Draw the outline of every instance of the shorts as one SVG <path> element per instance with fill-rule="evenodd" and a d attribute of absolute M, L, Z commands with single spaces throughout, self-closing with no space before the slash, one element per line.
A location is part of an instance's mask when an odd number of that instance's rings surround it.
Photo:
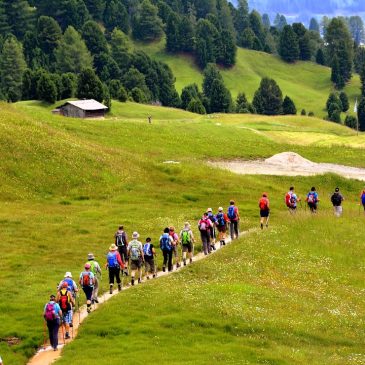
<path fill-rule="evenodd" d="M 90 286 L 85 286 L 87 287 L 83 287 L 83 290 L 86 296 L 87 300 L 91 300 L 92 295 L 93 291 L 94 288 Z"/>
<path fill-rule="evenodd" d="M 267 218 L 269 216 L 269 212 L 271 211 L 267 210 L 260 210 L 260 217 L 265 218 Z"/>
<path fill-rule="evenodd" d="M 72 310 L 70 310 L 68 311 L 63 313 L 62 322 L 68 324 L 72 323 Z"/>
<path fill-rule="evenodd" d="M 173 255 L 174 257 L 178 257 L 178 245 L 174 245 L 172 251 L 173 251 Z"/>
<path fill-rule="evenodd" d="M 153 257 L 152 259 L 145 259 L 145 271 L 148 272 L 154 273 L 155 271 L 155 265 Z"/>
<path fill-rule="evenodd" d="M 189 244 L 183 244 L 182 247 L 182 252 L 187 252 L 191 253 L 192 251 L 192 243 L 187 243 Z"/>
<path fill-rule="evenodd" d="M 118 246 L 118 252 L 119 252 L 123 262 L 126 263 L 128 262 L 128 257 L 127 246 L 125 245 L 121 246 Z"/>
<path fill-rule="evenodd" d="M 217 226 L 217 228 L 218 232 L 222 232 L 225 233 L 227 229 L 227 225 L 222 225 L 224 226 Z"/>
<path fill-rule="evenodd" d="M 142 260 L 140 259 L 138 260 L 131 260 L 130 265 L 131 270 L 134 270 L 141 269 L 142 265 Z"/>
<path fill-rule="evenodd" d="M 308 203 L 308 207 L 309 205 L 310 210 L 315 210 L 313 211 L 317 210 L 317 203 Z"/>

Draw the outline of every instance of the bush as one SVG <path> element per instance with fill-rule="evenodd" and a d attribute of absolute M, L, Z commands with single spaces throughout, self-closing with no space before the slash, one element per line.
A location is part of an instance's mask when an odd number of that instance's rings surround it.
<path fill-rule="evenodd" d="M 126 102 L 128 99 L 128 95 L 126 90 L 122 84 L 119 89 L 118 95 L 117 98 L 120 102 Z"/>
<path fill-rule="evenodd" d="M 336 110 L 335 109 L 329 118 L 329 120 L 333 122 L 338 123 L 340 124 L 341 122 L 341 111 L 337 109 Z"/>
<path fill-rule="evenodd" d="M 304 109 L 301 110 L 301 115 L 304 116 L 306 116 L 306 110 Z"/>
<path fill-rule="evenodd" d="M 357 119 L 356 117 L 347 115 L 345 119 L 344 124 L 349 127 L 355 129 L 357 129 Z"/>
<path fill-rule="evenodd" d="M 134 87 L 131 91 L 131 93 L 130 94 L 133 100 L 134 101 L 138 103 L 146 103 L 147 99 L 145 95 L 141 89 L 137 87 Z"/>
<path fill-rule="evenodd" d="M 314 117 L 314 114 L 311 110 L 308 114 L 309 117 Z"/>
<path fill-rule="evenodd" d="M 293 101 L 290 97 L 286 96 L 285 96 L 282 107 L 284 116 L 285 115 L 295 115 L 297 114 L 297 110 L 295 105 Z"/>
<path fill-rule="evenodd" d="M 200 99 L 196 98 L 193 98 L 189 103 L 187 107 L 187 110 L 194 113 L 201 114 L 206 114 L 206 111 Z"/>

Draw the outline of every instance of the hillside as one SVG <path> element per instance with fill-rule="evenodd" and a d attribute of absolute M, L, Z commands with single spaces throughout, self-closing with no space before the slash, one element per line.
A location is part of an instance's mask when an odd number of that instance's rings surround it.
<path fill-rule="evenodd" d="M 223 321 L 227 332 L 236 336 L 236 326 L 239 330 L 238 342 L 222 350 L 222 361 L 227 360 L 227 353 L 238 346 L 246 347 L 245 360 L 262 358 L 260 349 L 271 337 L 255 331 L 264 342 L 247 337 L 243 342 L 240 334 L 249 334 L 249 328 L 261 328 L 277 334 L 288 328 L 280 325 L 280 306 L 285 290 L 278 293 L 265 289 L 277 274 L 268 263 L 277 262 L 278 270 L 283 270 L 282 280 L 295 291 L 297 302 L 309 301 L 307 306 L 299 307 L 304 314 L 290 324 L 297 336 L 305 336 L 293 348 L 303 348 L 303 364 L 321 351 L 334 337 L 328 334 L 315 341 L 322 327 L 332 325 L 336 332 L 335 347 L 341 343 L 345 348 L 338 355 L 341 362 L 353 353 L 362 354 L 357 343 L 364 340 L 359 333 L 355 340 L 333 314 L 338 309 L 333 306 L 337 298 L 345 299 L 344 306 L 362 315 L 353 300 L 360 290 L 356 277 L 361 271 L 363 232 L 356 202 L 362 183 L 343 179 L 335 175 L 296 178 L 276 177 L 238 176 L 206 165 L 207 160 L 264 158 L 276 153 L 292 150 L 316 162 L 333 162 L 365 167 L 362 151 L 365 147 L 364 135 L 358 136 L 347 128 L 313 118 L 240 115 L 199 116 L 179 110 L 135 104 L 114 102 L 113 115 L 104 120 L 80 120 L 51 115 L 52 105 L 44 105 L 38 102 L 23 102 L 15 104 L 1 104 L 0 143 L 0 199 L 2 206 L 0 213 L 2 258 L 0 262 L 0 311 L 5 314 L 0 324 L 0 353 L 6 364 L 25 364 L 27 359 L 43 341 L 43 322 L 40 314 L 46 300 L 66 271 L 71 271 L 77 277 L 89 251 L 94 252 L 101 265 L 118 224 L 123 223 L 128 233 L 138 229 L 143 240 L 148 235 L 156 242 L 163 228 L 171 223 L 180 228 L 185 220 L 190 220 L 195 230 L 195 222 L 207 207 L 225 206 L 233 196 L 241 208 L 241 229 L 245 230 L 257 226 L 257 200 L 262 192 L 268 190 L 272 204 L 272 228 L 263 235 L 255 234 L 239 242 L 209 264 L 195 265 L 179 275 L 193 275 L 197 282 L 191 288 L 193 298 L 203 283 L 203 294 L 215 310 L 217 305 L 226 313 L 225 292 L 236 309 Z M 184 308 L 162 313 L 152 308 L 185 297 L 177 284 L 183 277 L 175 276 L 129 292 L 128 297 L 120 297 L 85 321 L 84 330 L 74 344 L 79 350 L 93 347 L 92 357 L 98 352 L 106 359 L 110 359 L 113 348 L 104 344 L 120 337 L 119 325 L 108 325 L 108 331 L 100 331 L 106 322 L 104 316 L 113 323 L 120 323 L 119 303 L 124 300 L 129 309 L 137 299 L 139 311 L 148 306 L 154 313 L 157 322 L 155 335 L 165 339 L 175 337 L 179 323 L 174 316 L 188 309 L 199 338 L 217 322 L 202 317 L 202 307 L 207 308 L 206 302 L 183 302 Z M 299 236 L 299 227 L 311 217 L 298 215 L 298 223 L 287 224 L 287 212 L 282 206 L 283 194 L 292 183 L 302 195 L 314 183 L 323 198 L 318 222 Z M 327 195 L 339 184 L 347 199 L 346 214 L 323 248 L 321 234 L 312 253 L 313 241 L 309 240 L 310 231 L 332 226 L 333 221 Z M 330 310 L 322 313 L 312 330 L 304 331 L 306 320 L 311 316 L 315 302 L 310 293 L 310 283 L 328 280 L 328 271 L 332 269 L 329 288 L 324 284 L 316 287 L 323 294 L 319 301 Z M 130 329 L 136 343 L 143 343 L 144 349 L 137 357 L 153 352 L 156 344 L 148 341 L 151 327 L 156 325 L 142 314 L 139 330 Z M 289 128 L 316 135 L 318 140 L 305 142 L 284 138 Z M 256 309 L 243 314 L 247 298 L 241 301 L 242 293 L 249 293 L 253 308 L 264 308 L 262 316 L 255 318 Z M 311 279 L 302 291 L 293 261 L 307 268 L 301 277 Z M 260 280 L 250 285 L 251 277 L 244 274 L 251 259 L 255 273 L 262 272 Z M 275 335 L 275 342 L 283 345 L 276 361 L 289 362 L 281 336 Z M 71 346 L 66 356 L 77 356 L 78 362 L 67 357 L 63 361 L 82 364 L 89 351 L 70 355 Z M 192 346 L 189 363 L 204 363 L 198 350 Z M 247 328 L 235 323 L 248 315 L 256 322 L 256 327 L 250 321 Z M 162 357 L 165 364 L 177 361 L 168 348 Z M 349 246 L 354 254 L 348 259 L 346 268 L 338 264 L 348 252 Z M 221 341 L 220 331 L 209 334 L 214 344 Z M 274 313 L 275 317 L 266 328 L 264 313 Z M 7 344 L 7 339 L 17 337 L 20 343 L 11 346 Z M 356 323 L 345 312 L 348 323 L 357 331 Z M 186 335 L 187 344 L 197 343 L 197 338 Z M 229 265 L 227 272 L 218 265 L 225 260 Z M 129 326 L 135 312 L 131 309 L 131 317 L 122 323 Z M 166 293 L 162 290 L 170 283 L 174 289 Z M 303 242 L 302 247 L 292 247 L 293 237 L 295 242 Z M 324 261 L 326 266 L 315 268 L 315 263 Z M 164 164 L 169 160 L 179 161 L 176 165 Z M 152 115 L 152 125 L 147 124 L 147 115 Z M 107 287 L 105 270 L 102 291 Z M 211 357 L 211 350 L 207 349 L 202 355 Z M 318 358 L 328 360 L 327 351 Z M 275 261 L 276 254 L 283 257 L 283 261 Z M 343 284 L 335 290 L 334 282 Z M 333 245 L 336 250 L 329 252 L 329 245 Z M 134 341 L 122 341 L 133 346 Z M 274 250 L 277 242 L 284 242 L 279 246 Z M 248 251 L 241 251 L 244 244 Z M 230 334 L 224 340 L 231 341 Z"/>
<path fill-rule="evenodd" d="M 294 101 L 299 112 L 304 108 L 307 112 L 312 111 L 317 116 L 322 117 L 326 115 L 324 108 L 329 94 L 332 90 L 332 85 L 330 81 L 330 69 L 311 62 L 298 62 L 294 64 L 287 64 L 278 57 L 261 52 L 238 48 L 236 65 L 230 69 L 222 70 L 224 81 L 234 97 L 240 92 L 245 92 L 250 101 L 258 87 L 262 77 L 271 77 L 277 81 L 284 94 L 290 96 Z M 183 87 L 194 82 L 201 86 L 202 82 L 202 74 L 190 56 L 184 55 L 179 56 L 167 54 L 164 49 L 165 40 L 147 45 L 136 43 L 135 48 L 141 49 L 154 58 L 167 63 L 171 68 L 176 78 L 176 88 L 180 92 Z M 345 89 L 351 103 L 350 110 L 352 112 L 354 103 L 359 94 L 360 82 L 358 75 L 354 75 L 350 83 Z"/>

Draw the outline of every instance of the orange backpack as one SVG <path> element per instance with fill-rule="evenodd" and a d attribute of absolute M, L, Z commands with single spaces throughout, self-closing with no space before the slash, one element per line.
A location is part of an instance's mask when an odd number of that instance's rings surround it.
<path fill-rule="evenodd" d="M 266 197 L 262 197 L 259 202 L 260 211 L 261 210 L 267 210 L 268 208 L 268 199 Z"/>

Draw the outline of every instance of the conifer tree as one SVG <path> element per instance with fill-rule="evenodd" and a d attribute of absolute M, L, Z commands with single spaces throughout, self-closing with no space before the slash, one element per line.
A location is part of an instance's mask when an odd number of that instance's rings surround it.
<path fill-rule="evenodd" d="M 38 99 L 45 101 L 49 103 L 54 103 L 57 99 L 57 90 L 56 86 L 54 82 L 51 78 L 49 74 L 45 73 L 41 75 L 41 76 L 37 83 L 37 93 Z"/>
<path fill-rule="evenodd" d="M 232 100 L 231 95 L 229 91 L 225 86 L 222 80 L 214 79 L 212 85 L 212 87 L 209 100 L 210 110 L 212 113 L 219 112 L 229 113 L 232 109 Z"/>
<path fill-rule="evenodd" d="M 126 34 L 128 34 L 130 30 L 129 16 L 126 8 L 122 2 L 118 0 L 111 0 L 107 2 L 103 17 L 105 26 L 108 31 L 111 32 L 116 28 L 120 29 Z"/>
<path fill-rule="evenodd" d="M 279 53 L 282 59 L 287 62 L 292 63 L 296 61 L 299 57 L 299 46 L 297 37 L 295 33 L 290 25 L 285 25 L 287 26 L 284 26 L 283 30 L 280 36 Z"/>
<path fill-rule="evenodd" d="M 34 24 L 34 20 L 29 3 L 25 0 L 2 0 L 6 16 L 6 19 L 10 29 L 11 33 L 19 39 L 22 39 L 27 30 L 33 29 Z"/>
<path fill-rule="evenodd" d="M 347 112 L 349 109 L 349 102 L 348 97 L 346 93 L 342 91 L 339 96 L 340 102 L 341 100 L 342 112 Z"/>
<path fill-rule="evenodd" d="M 361 131 L 365 131 L 365 97 L 362 97 L 358 106 L 358 111 L 357 111 L 359 126 L 359 130 Z"/>
<path fill-rule="evenodd" d="M 82 32 L 82 37 L 84 40 L 89 51 L 90 51 L 91 55 L 95 55 L 103 53 L 108 53 L 108 45 L 105 37 L 99 25 L 94 21 L 88 21 L 83 25 Z"/>
<path fill-rule="evenodd" d="M 98 21 L 102 20 L 104 12 L 106 5 L 106 0 L 84 0 L 86 6 L 90 14 L 94 19 Z"/>
<path fill-rule="evenodd" d="M 338 59 L 336 55 L 335 55 L 332 60 L 331 79 L 331 80 L 335 85 L 337 89 L 342 89 L 345 85 L 344 80 L 340 72 L 340 68 Z"/>
<path fill-rule="evenodd" d="M 77 92 L 76 96 L 80 99 L 94 99 L 100 102 L 102 102 L 104 98 L 104 88 L 102 83 L 98 77 L 95 73 L 93 69 L 89 68 L 81 71 L 78 77 L 78 81 Z"/>
<path fill-rule="evenodd" d="M 181 50 L 180 37 L 180 19 L 179 17 L 175 12 L 171 12 L 171 13 L 168 18 L 165 31 L 166 35 L 166 51 L 169 52 L 173 53 L 177 52 Z"/>
<path fill-rule="evenodd" d="M 236 112 L 239 113 L 249 113 L 249 104 L 246 97 L 245 93 L 239 93 L 236 100 Z"/>
<path fill-rule="evenodd" d="M 52 18 L 47 16 L 39 16 L 37 24 L 37 40 L 42 51 L 47 55 L 53 55 L 54 50 L 56 49 L 60 42 L 62 37 L 62 32 L 60 27 L 56 21 Z"/>
<path fill-rule="evenodd" d="M 285 115 L 295 115 L 297 114 L 297 110 L 293 101 L 290 97 L 286 96 L 285 96 L 282 107 L 284 116 Z"/>
<path fill-rule="evenodd" d="M 325 65 L 325 58 L 324 53 L 322 49 L 323 48 L 319 48 L 316 55 L 316 63 L 320 65 Z"/>
<path fill-rule="evenodd" d="M 313 31 L 319 33 L 320 31 L 319 23 L 318 22 L 315 18 L 311 18 L 309 28 L 310 31 Z"/>
<path fill-rule="evenodd" d="M 187 110 L 194 113 L 201 114 L 206 114 L 206 111 L 204 106 L 199 98 L 192 98 L 187 106 L 186 110 Z"/>
<path fill-rule="evenodd" d="M 273 115 L 278 115 L 282 113 L 282 103 L 283 105 L 282 93 L 280 89 L 275 80 L 266 77 L 261 80 L 259 88 L 255 93 L 253 101 L 253 105 L 255 108 L 258 114 Z"/>

